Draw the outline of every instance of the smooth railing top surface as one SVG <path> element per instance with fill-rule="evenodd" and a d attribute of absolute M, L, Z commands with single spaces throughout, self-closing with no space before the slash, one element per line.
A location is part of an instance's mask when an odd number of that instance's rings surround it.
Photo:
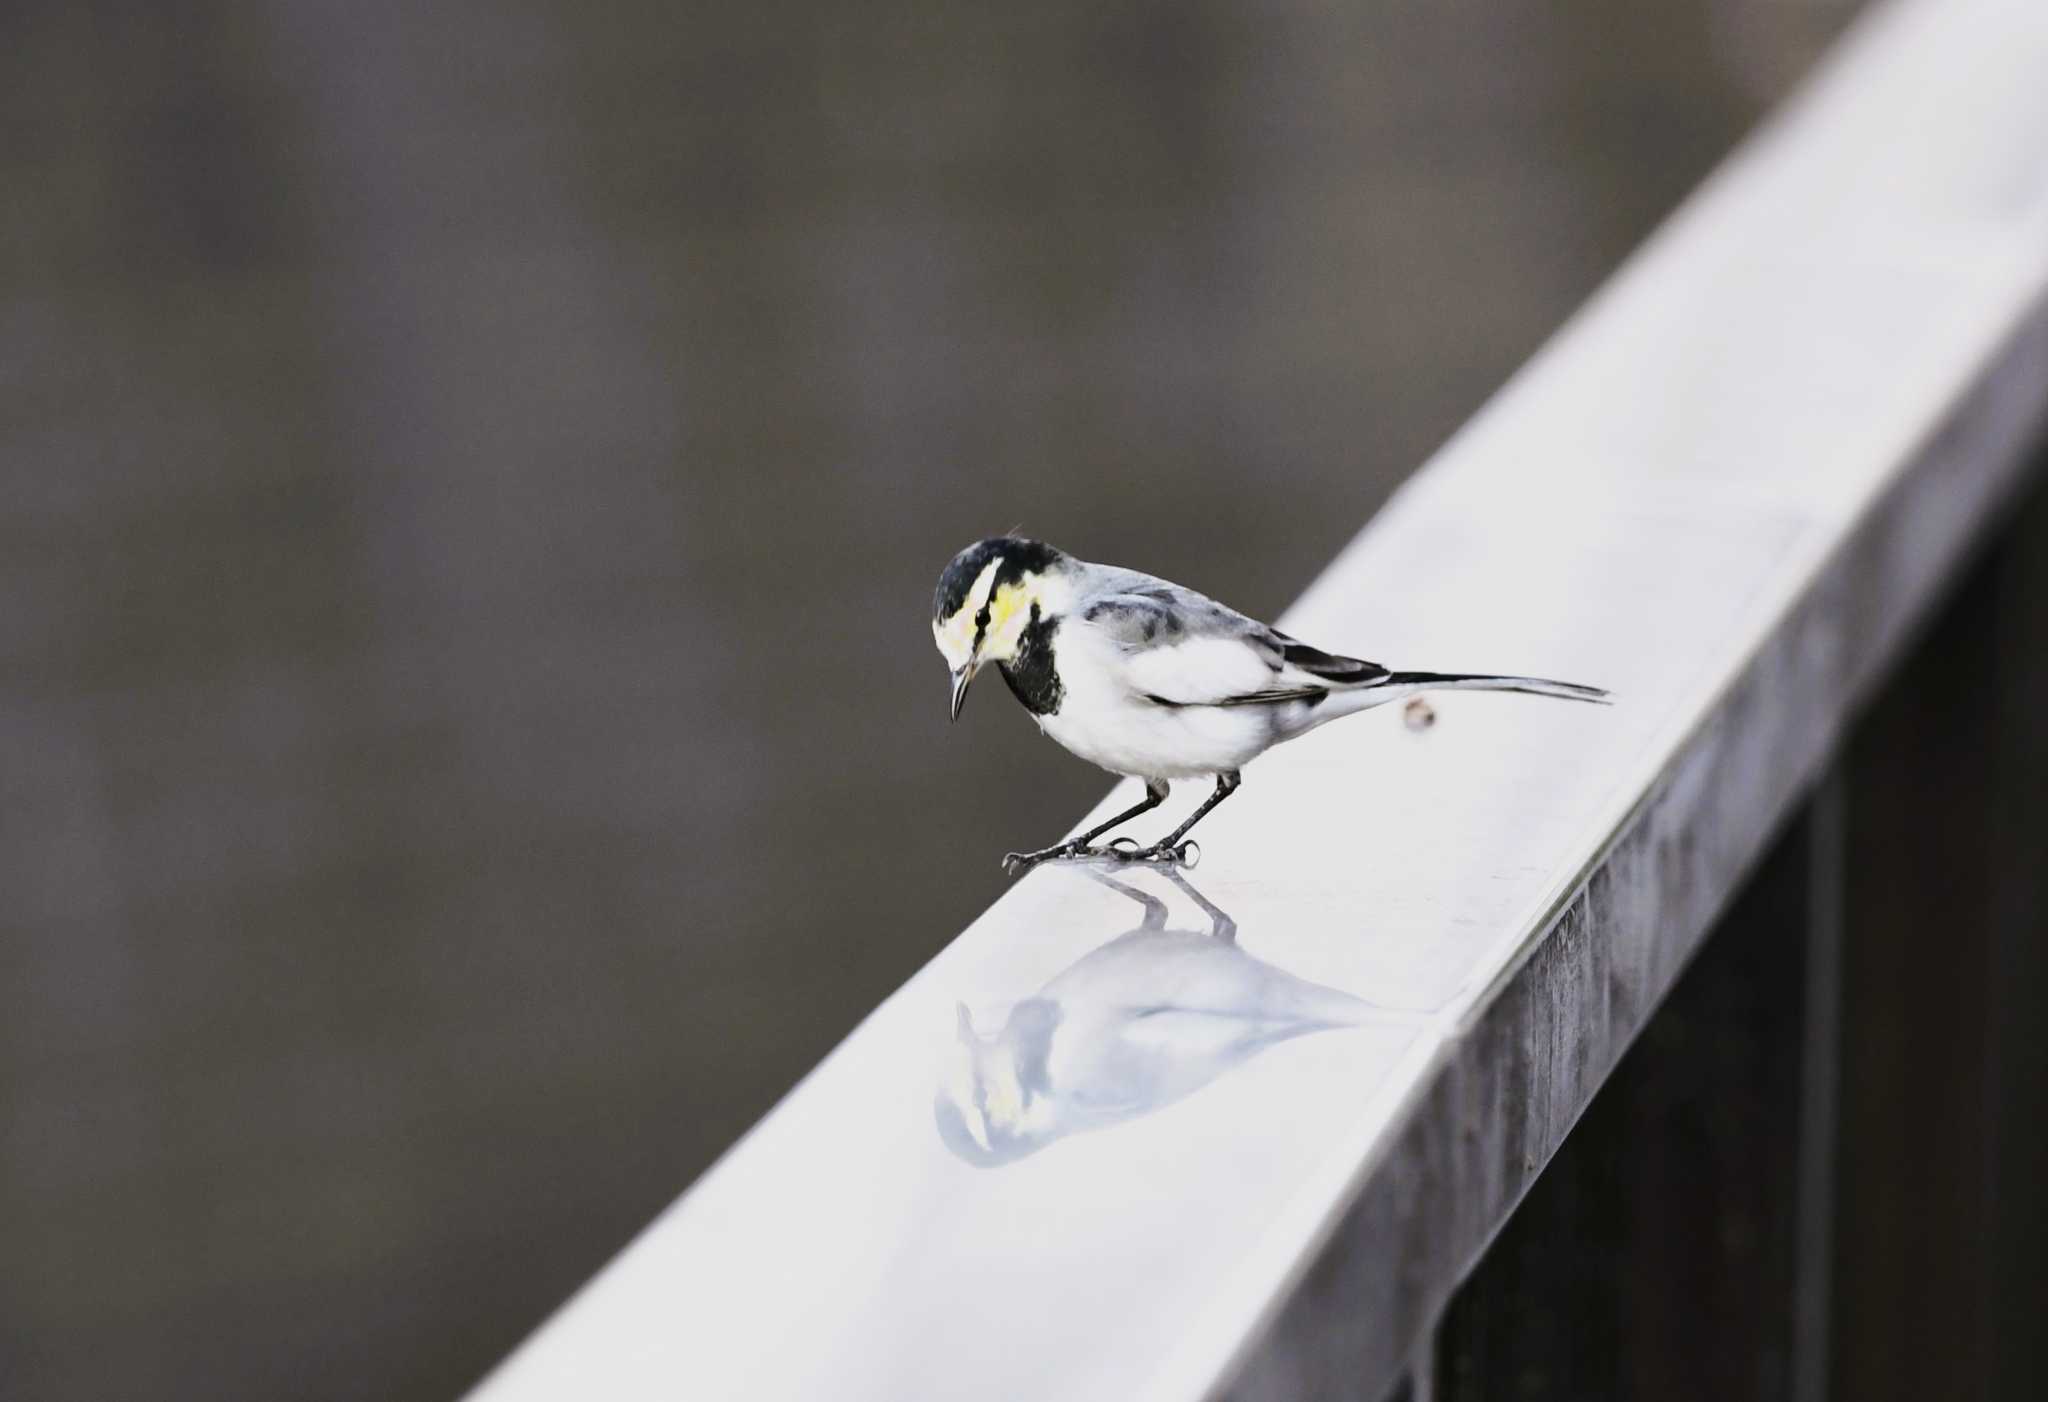
<path fill-rule="evenodd" d="M 1670 794 L 1678 769 L 1794 616 L 1809 616 L 1860 533 L 1885 528 L 1848 608 L 1883 617 L 1816 629 L 1798 699 L 1809 729 L 1838 724 L 1879 653 L 1939 584 L 1999 498 L 1993 477 L 1898 498 L 1911 474 L 1938 471 L 1938 436 L 2037 320 L 2048 269 L 2048 10 L 2037 0 L 1919 0 L 1874 11 L 1781 115 L 1754 137 L 1349 547 L 1283 621 L 1316 645 L 1404 667 L 1516 671 L 1594 682 L 1618 694 L 1612 709 L 1490 694 L 1443 697 L 1432 729 L 1407 730 L 1395 707 L 1339 723 L 1264 757 L 1199 833 L 1208 855 L 1183 885 L 1156 871 L 1036 870 L 880 1007 L 761 1123 L 480 1387 L 487 1402 L 546 1397 L 1192 1399 L 1240 1378 L 1352 1206 L 1399 1160 L 1401 1135 L 1468 1037 L 1659 795 L 1680 838 L 1688 793 Z M 1743 751 L 1739 725 L 1699 789 L 1733 766 L 1759 772 L 1714 799 L 1716 820 L 1759 844 L 1799 777 Z M 1690 867 L 1682 850 L 1630 878 L 1733 886 L 1740 863 Z M 2011 446 L 2043 388 L 2006 393 L 1978 456 Z M 1646 1015 L 1682 952 L 1659 961 L 1619 1023 Z M 1397 1287 L 1442 1296 L 1456 1267 L 1424 1264 Z M 1709 888 L 1686 898 L 1706 910 L 1729 893 Z"/>

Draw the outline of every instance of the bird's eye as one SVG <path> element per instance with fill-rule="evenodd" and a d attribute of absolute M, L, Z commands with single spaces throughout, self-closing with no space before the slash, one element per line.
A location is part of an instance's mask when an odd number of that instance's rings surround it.
<path fill-rule="evenodd" d="M 990 623 L 990 613 L 988 608 L 985 604 L 978 610 L 975 620 L 977 631 L 985 631 Z"/>

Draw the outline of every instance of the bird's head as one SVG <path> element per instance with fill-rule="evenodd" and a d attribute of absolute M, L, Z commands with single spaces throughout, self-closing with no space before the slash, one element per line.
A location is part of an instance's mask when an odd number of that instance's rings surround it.
<path fill-rule="evenodd" d="M 983 665 L 1015 660 L 1034 617 L 1054 617 L 1060 592 L 1058 577 L 1069 558 L 1051 546 L 1011 535 L 983 540 L 958 553 L 943 571 L 934 596 L 933 635 L 951 673 L 951 715 L 957 719 L 972 679 Z"/>

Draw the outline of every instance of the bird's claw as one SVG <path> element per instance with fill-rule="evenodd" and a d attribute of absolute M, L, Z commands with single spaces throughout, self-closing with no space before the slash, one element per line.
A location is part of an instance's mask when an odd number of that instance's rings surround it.
<path fill-rule="evenodd" d="M 1042 862 L 1079 856 L 1098 855 L 1102 849 L 1087 848 L 1074 842 L 1067 842 L 1048 848 L 1030 852 L 1008 852 L 1002 859 L 1002 867 L 1006 874 L 1014 878 Z"/>
<path fill-rule="evenodd" d="M 1143 848 L 1132 838 L 1120 836 L 1101 848 L 1070 842 L 1031 852 L 1008 852 L 1002 859 L 1003 871 L 1013 878 L 1046 861 L 1108 858 L 1119 863 L 1141 862 L 1192 868 L 1199 864 L 1201 849 L 1191 838 L 1176 845 L 1159 843 Z"/>
<path fill-rule="evenodd" d="M 1141 847 L 1134 837 L 1114 837 L 1106 847 L 1088 847 L 1076 841 L 1064 841 L 1055 847 L 1045 847 L 1039 851 L 1005 851 L 1004 856 L 1004 875 L 1021 876 L 1042 862 L 1084 862 L 1093 858 L 1107 858 L 1113 862 L 1152 862 L 1158 866 L 1183 866 L 1193 871 L 1202 861 L 1202 844 L 1191 838 L 1174 846 L 1155 842 L 1149 847 Z"/>
<path fill-rule="evenodd" d="M 1175 845 L 1157 843 L 1149 847 L 1138 847 L 1134 841 L 1128 849 L 1112 846 L 1119 860 L 1131 862 L 1143 862 L 1192 868 L 1199 863 L 1201 850 L 1198 844 L 1191 839 Z M 1125 842 L 1131 839 L 1118 839 Z"/>

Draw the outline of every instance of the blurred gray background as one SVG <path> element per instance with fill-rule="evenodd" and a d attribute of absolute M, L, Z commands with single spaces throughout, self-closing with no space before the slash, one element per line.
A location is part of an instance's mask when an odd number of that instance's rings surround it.
<path fill-rule="evenodd" d="M 1054 837 L 1107 781 L 1049 748 L 997 688 L 949 730 L 927 619 L 936 572 L 961 544 L 1012 525 L 1275 612 L 1780 95 L 1849 14 L 1850 0 L 1461 0 L 976 4 L 197 3 L 163 7 L 5 0 L 0 35 L 0 1393 L 11 1398 L 445 1398 L 477 1377 L 1001 887 L 1000 851 Z"/>

